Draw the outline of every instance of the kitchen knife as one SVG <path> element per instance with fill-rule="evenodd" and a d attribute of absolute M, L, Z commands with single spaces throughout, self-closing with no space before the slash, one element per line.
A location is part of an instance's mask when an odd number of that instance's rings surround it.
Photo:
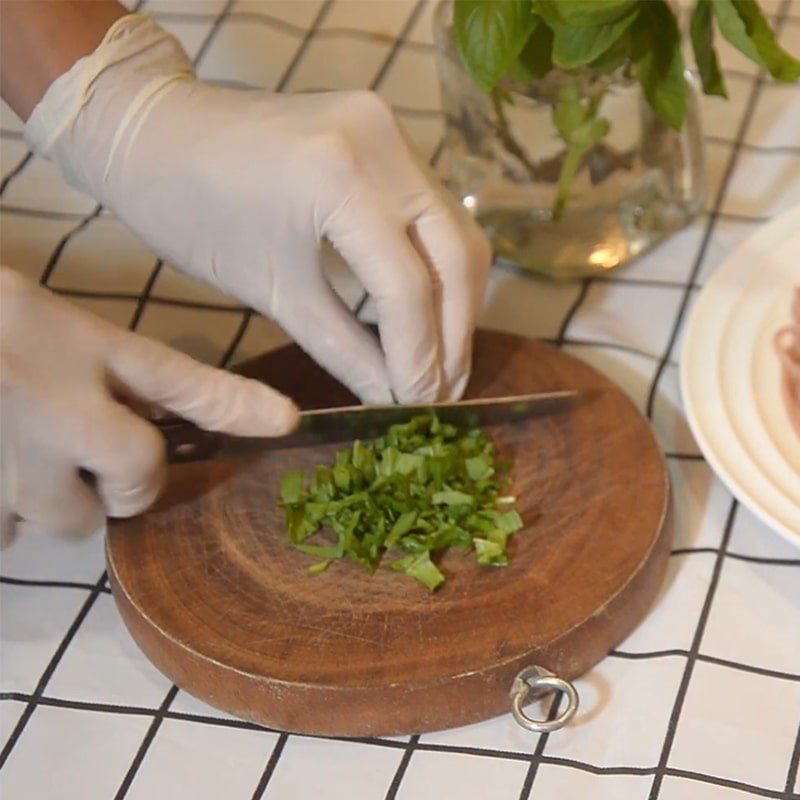
<path fill-rule="evenodd" d="M 435 413 L 442 422 L 465 427 L 481 427 L 519 421 L 530 417 L 560 412 L 577 404 L 583 397 L 579 391 L 563 390 L 509 397 L 469 399 L 454 403 L 438 403 L 423 405 L 358 406 L 301 411 L 299 428 L 290 435 L 274 438 L 240 437 L 206 431 L 185 420 L 171 417 L 153 421 L 167 440 L 167 460 L 171 463 L 199 461 L 223 454 L 256 452 L 359 439 L 370 439 L 384 434 L 390 425 L 407 422 L 418 414 Z"/>

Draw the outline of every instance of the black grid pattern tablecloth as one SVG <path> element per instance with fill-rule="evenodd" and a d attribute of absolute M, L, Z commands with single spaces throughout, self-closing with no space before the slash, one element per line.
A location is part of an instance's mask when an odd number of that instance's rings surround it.
<path fill-rule="evenodd" d="M 711 182 L 708 209 L 694 224 L 620 273 L 568 285 L 542 284 L 512 265 L 499 263 L 492 272 L 483 325 L 551 340 L 616 379 L 652 421 L 669 460 L 677 511 L 676 540 L 666 584 L 648 619 L 624 644 L 577 683 L 583 705 L 574 726 L 551 736 L 527 734 L 507 716 L 462 729 L 396 739 L 329 740 L 266 730 L 219 713 L 172 686 L 137 652 L 116 613 L 105 576 L 101 537 L 74 544 L 25 537 L 3 555 L 0 583 L 0 787 L 7 800 L 122 798 L 133 800 L 341 799 L 345 800 L 559 800 L 566 797 L 599 800 L 717 800 L 752 797 L 795 798 L 800 791 L 800 555 L 735 501 L 714 476 L 691 436 L 680 404 L 676 362 L 687 315 L 700 288 L 722 259 L 763 221 L 800 201 L 800 88 L 768 82 L 753 66 L 725 47 L 723 65 L 731 98 L 704 100 L 704 124 Z M 110 214 L 63 184 L 52 166 L 27 152 L 18 119 L 4 106 L 0 134 L 0 229 L 3 261 L 103 317 L 174 345 L 207 362 L 228 366 L 286 341 L 274 325 L 157 260 Z M 237 2 L 221 0 L 145 0 L 143 8 L 182 40 L 204 80 L 288 91 L 370 87 L 386 98 L 424 157 L 435 164 L 441 152 L 442 129 L 430 26 L 432 3 L 421 0 Z M 800 52 L 799 0 L 764 2 L 789 50 Z M 332 265 L 332 276 L 340 295 L 368 321 L 372 313 L 360 287 L 341 266 Z"/>

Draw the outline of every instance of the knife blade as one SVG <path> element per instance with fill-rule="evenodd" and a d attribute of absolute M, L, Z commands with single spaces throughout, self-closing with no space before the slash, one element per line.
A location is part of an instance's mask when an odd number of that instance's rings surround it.
<path fill-rule="evenodd" d="M 403 423 L 420 414 L 435 413 L 442 422 L 465 427 L 482 427 L 518 421 L 531 417 L 556 413 L 574 406 L 584 398 L 577 390 L 561 390 L 507 397 L 470 399 L 452 403 L 437 403 L 422 405 L 357 406 L 301 411 L 298 429 L 291 434 L 279 438 L 241 437 L 206 431 L 185 420 L 173 417 L 153 421 L 166 439 L 168 463 L 180 463 L 205 460 L 219 454 L 267 451 L 358 439 L 370 439 L 384 434 L 389 426 Z"/>

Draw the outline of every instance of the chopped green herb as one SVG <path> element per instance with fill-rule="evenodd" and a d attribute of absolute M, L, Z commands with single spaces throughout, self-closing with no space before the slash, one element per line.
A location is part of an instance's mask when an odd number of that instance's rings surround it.
<path fill-rule="evenodd" d="M 510 507 L 516 499 L 506 494 L 509 481 L 505 476 L 512 464 L 496 460 L 494 445 L 481 429 L 464 430 L 442 422 L 433 415 L 422 415 L 403 425 L 392 425 L 385 435 L 371 442 L 355 441 L 352 446 L 338 452 L 332 465 L 317 465 L 308 484 L 302 472 L 287 473 L 280 484 L 281 506 L 285 508 L 288 538 L 296 549 L 322 560 L 308 568 L 311 575 L 324 571 L 332 561 L 346 556 L 373 573 L 386 552 L 405 553 L 391 562 L 390 567 L 413 578 L 433 591 L 446 580 L 431 558 L 451 547 L 472 549 L 480 565 L 501 566 L 508 563 L 507 538 L 522 528 L 523 522 L 517 511 Z"/>
<path fill-rule="evenodd" d="M 407 575 L 414 578 L 422 583 L 431 591 L 433 591 L 446 580 L 430 558 L 430 551 L 426 550 L 416 555 L 410 555 L 392 563 L 392 568 L 403 572 Z"/>

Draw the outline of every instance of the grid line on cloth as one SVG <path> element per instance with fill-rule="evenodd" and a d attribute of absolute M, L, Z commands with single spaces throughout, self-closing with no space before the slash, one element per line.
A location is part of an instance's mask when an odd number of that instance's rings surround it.
<path fill-rule="evenodd" d="M 153 268 L 137 301 L 137 304 L 129 326 L 133 332 L 137 329 L 148 302 L 150 300 L 153 288 L 162 270 L 163 262 L 161 259 L 157 259 Z"/>
<path fill-rule="evenodd" d="M 335 0 L 325 0 L 302 39 L 298 47 L 275 87 L 276 92 L 284 91 L 299 65 L 302 59 L 324 20 L 329 14 Z M 228 367 L 247 331 L 253 316 L 256 312 L 251 308 L 246 308 L 243 313 L 241 322 L 230 343 L 223 354 L 218 364 L 220 368 Z"/>
<path fill-rule="evenodd" d="M 792 790 L 800 757 L 800 730 L 789 767 L 784 790 L 774 790 L 717 776 L 669 767 L 667 754 L 664 764 L 643 767 L 625 766 L 599 766 L 579 760 L 547 755 L 545 751 L 546 738 L 537 743 L 538 756 L 535 760 L 530 753 L 519 753 L 473 747 L 462 747 L 423 742 L 417 736 L 406 742 L 366 738 L 349 740 L 404 750 L 403 759 L 407 768 L 415 751 L 444 752 L 529 762 L 528 773 L 532 776 L 526 790 L 531 793 L 539 764 L 562 766 L 597 775 L 654 775 L 654 785 L 666 776 L 677 777 L 741 791 L 757 796 L 780 798 L 794 797 Z M 704 250 L 718 220 L 728 220 L 745 223 L 758 223 L 767 218 L 721 211 L 722 196 L 736 167 L 736 157 L 741 150 L 753 149 L 762 152 L 782 152 L 785 148 L 764 148 L 748 145 L 743 139 L 747 109 L 752 109 L 754 97 L 752 93 L 735 140 L 715 142 L 733 147 L 715 209 L 710 212 L 705 238 L 698 252 L 693 275 L 686 281 L 649 281 L 613 276 L 585 280 L 579 296 L 562 320 L 558 336 L 551 342 L 566 345 L 572 344 L 637 352 L 636 348 L 614 342 L 605 342 L 571 338 L 567 334 L 570 322 L 579 311 L 591 285 L 595 283 L 624 284 L 643 284 L 657 289 L 661 286 L 686 290 L 686 294 L 699 287 L 696 279 L 704 254 Z M 179 719 L 203 725 L 224 726 L 256 731 L 270 730 L 252 723 L 170 710 L 170 706 L 178 690 L 173 686 L 158 709 L 130 706 L 111 706 L 99 703 L 88 703 L 46 697 L 43 686 L 39 696 L 17 692 L 0 694 L 0 701 L 25 703 L 28 718 L 37 705 L 50 705 L 98 713 L 131 714 L 154 717 L 162 711 L 160 719 Z M 239 306 L 229 306 L 151 296 L 161 266 L 157 263 L 142 293 L 102 293 L 61 290 L 57 293 L 69 296 L 137 300 L 137 308 L 130 326 L 135 328 L 148 303 L 191 307 L 206 310 L 219 310 L 242 314 L 242 322 L 235 335 L 239 338 L 228 349 L 231 359 L 244 335 L 252 312 Z M 669 656 L 680 656 L 687 659 L 687 670 L 690 660 L 713 663 L 720 666 L 754 672 L 772 677 L 797 681 L 799 676 L 703 655 L 686 650 L 668 650 L 645 653 L 613 652 L 610 657 L 624 659 L 651 659 Z M 729 538 L 723 537 L 723 546 L 719 548 L 684 548 L 673 552 L 676 556 L 691 553 L 711 553 L 717 556 L 715 563 L 721 569 L 726 558 L 792 567 L 797 566 L 794 559 L 764 559 L 726 551 Z M 287 733 L 280 733 L 279 739 L 272 751 L 252 796 L 257 799 L 263 796 L 289 737 Z M 0 210 L 28 215 L 80 221 L 85 224 L 67 235 L 72 237 L 92 221 L 81 214 L 68 215 L 69 212 L 41 212 L 37 210 L 0 206 Z M 24 585 L 37 585 L 58 584 L 58 588 L 83 590 L 100 593 L 110 591 L 103 580 L 100 587 L 88 583 L 29 581 L 10 579 L 0 579 L 4 583 Z M 682 322 L 683 305 L 676 316 L 672 337 L 662 358 L 652 354 L 638 353 L 663 364 L 662 368 L 676 364 L 671 352 Z M 398 53 L 402 47 L 430 51 L 432 46 L 409 41 L 400 46 L 395 37 L 387 37 L 386 41 L 395 42 L 391 52 Z M 756 92 L 760 79 L 752 74 L 733 70 L 723 70 L 727 76 L 755 82 L 752 92 Z M 700 454 L 684 453 L 667 453 L 668 457 L 676 460 L 705 461 Z M 397 771 L 391 782 L 395 792 L 385 796 L 394 798 L 401 786 L 406 768 Z M 329 29 L 315 33 L 321 37 L 329 37 L 341 34 L 343 29 Z M 725 537 L 730 537 L 735 502 L 730 508 Z M 220 14 L 192 14 L 185 15 L 194 18 L 219 19 Z M 655 376 L 651 385 L 651 396 L 658 391 L 660 372 Z M 54 255 L 50 273 L 55 268 L 66 241 Z M 148 744 L 152 742 L 161 723 L 155 724 L 155 719 L 149 729 L 153 731 Z M 310 32 L 304 27 L 294 26 L 299 36 L 308 37 Z M 139 765 L 133 762 L 129 768 L 132 783 Z M 259 16 L 233 10 L 230 17 Z M 147 750 L 143 739 L 139 764 L 145 759 Z M 351 31 L 360 37 L 375 37 L 362 31 Z M 432 163 L 441 152 L 443 146 L 440 141 Z M 365 294 L 355 311 L 360 311 L 366 299 Z M 706 595 L 706 603 L 710 606 L 713 599 Z M 790 155 L 800 149 L 789 147 Z M 675 725 L 680 715 L 680 708 L 675 715 Z M 64 653 L 70 644 L 62 642 Z M 524 785 L 522 797 L 528 797 Z M 530 274 L 521 272 L 526 278 L 532 278 Z M 389 73 L 390 64 L 382 72 Z M 156 19 L 167 14 L 155 14 Z M 208 44 L 200 50 L 208 50 Z"/>
<path fill-rule="evenodd" d="M 711 211 L 704 232 L 697 255 L 688 279 L 688 285 L 696 283 L 708 249 L 722 205 L 735 170 L 742 144 L 753 117 L 757 101 L 764 83 L 764 72 L 760 71 L 755 78 L 736 134 L 736 138 Z M 656 370 L 647 399 L 646 411 L 648 418 L 652 419 L 660 380 L 665 370 L 687 312 L 692 289 L 688 286 L 684 290 L 664 352 Z"/>
<path fill-rule="evenodd" d="M 798 770 L 800 767 L 800 722 L 798 722 L 798 729 L 792 754 L 789 766 L 784 790 L 787 797 L 798 796 L 792 792 L 797 781 L 798 775 Z"/>
<path fill-rule="evenodd" d="M 713 232 L 716 219 L 715 212 L 721 208 L 726 189 L 734 170 L 738 153 L 751 119 L 763 78 L 760 72 L 755 79 L 737 133 L 729 158 L 726 170 L 711 213 L 691 272 L 682 290 L 683 296 L 677 310 L 668 342 L 651 381 L 646 406 L 647 416 L 652 419 L 653 408 L 661 376 L 668 364 L 674 343 L 677 338 L 704 256 Z M 675 731 L 699 645 L 699 636 L 689 653 L 681 684 L 667 729 L 660 759 L 655 772 L 648 800 L 656 800 L 660 791 Z M 698 629 L 702 634 L 724 555 L 724 548 L 728 541 L 723 537 L 723 541 L 698 625 Z M 586 278 L 583 283 L 580 294 L 568 312 L 559 332 L 560 344 L 564 341 L 570 321 L 576 315 L 587 295 L 592 278 Z M 734 501 L 729 521 L 731 525 L 736 506 Z M 544 756 L 545 742 L 541 747 L 540 757 Z M 724 534 L 729 538 L 731 530 L 729 526 Z M 535 779 L 534 771 L 531 785 Z"/>
<path fill-rule="evenodd" d="M 153 290 L 163 268 L 163 260 L 158 257 L 146 281 L 145 285 L 137 298 L 137 303 L 129 326 L 132 331 L 136 331 L 151 299 Z M 200 45 L 193 59 L 193 67 L 198 68 L 209 48 L 217 36 L 222 24 L 228 15 L 233 4 L 233 0 L 227 0 L 224 6 L 220 11 Z"/>
<path fill-rule="evenodd" d="M 420 739 L 420 734 L 415 734 L 409 738 L 408 742 L 405 746 L 404 752 L 402 757 L 385 796 L 385 800 L 395 800 L 398 791 L 409 764 L 414 751 L 418 744 Z"/>
<path fill-rule="evenodd" d="M 2 769 L 25 728 L 37 704 L 38 697 L 42 695 L 51 677 L 99 595 L 107 589 L 107 573 L 104 571 L 64 637 L 39 681 L 31 698 L 0 754 L 0 770 Z M 91 213 L 85 216 L 78 224 L 62 237 L 48 260 L 40 280 L 41 285 L 46 286 L 68 242 L 101 214 L 102 206 L 98 203 Z M 141 317 L 149 293 L 161 267 L 160 259 L 154 267 L 129 326 L 131 330 L 135 330 Z M 207 42 L 214 36 L 217 24 L 211 30 L 207 38 Z M 137 10 L 143 5 L 143 0 L 139 0 L 133 10 Z M 233 0 L 228 0 L 226 9 L 232 5 Z M 147 746 L 143 743 L 143 756 Z M 219 18 L 224 18 L 224 9 Z M 131 780 L 136 773 L 133 769 Z M 178 687 L 173 687 L 176 694 Z"/>
<path fill-rule="evenodd" d="M 15 167 L 5 176 L 0 184 L 0 198 L 4 194 L 8 186 L 13 179 L 17 177 L 31 160 L 34 154 L 30 151 L 27 151 L 22 157 Z"/>
<path fill-rule="evenodd" d="M 793 673 L 761 667 L 744 663 L 698 653 L 693 657 L 698 661 L 765 676 L 800 683 L 800 673 Z M 612 650 L 607 657 L 631 660 L 647 660 L 658 658 L 675 656 L 690 657 L 692 651 L 678 648 L 668 649 L 668 650 L 640 652 L 630 652 L 618 650 Z"/>
<path fill-rule="evenodd" d="M 4 584 L 18 586 L 34 586 L 44 588 L 65 588 L 85 590 L 90 591 L 94 589 L 95 585 L 90 583 L 71 581 L 43 580 L 14 578 L 10 577 L 0 576 L 0 584 Z M 102 586 L 100 592 L 111 594 L 111 590 L 106 586 Z"/>
<path fill-rule="evenodd" d="M 537 773 L 543 757 L 545 747 L 551 733 L 544 733 L 539 735 L 536 747 L 530 760 L 530 764 L 521 788 L 519 796 L 519 800 L 528 800 L 530 796 Z M 552 699 L 548 713 L 546 717 L 548 721 L 552 721 L 557 715 L 563 695 L 559 694 Z"/>
<path fill-rule="evenodd" d="M 0 753 L 0 770 L 2 770 L 13 750 L 23 733 L 38 703 L 38 698 L 42 696 L 52 676 L 84 620 L 100 595 L 107 579 L 107 574 L 105 570 L 90 592 L 59 644 L 39 679 L 30 698 L 27 703 L 23 712 L 13 729 Z"/>
<path fill-rule="evenodd" d="M 271 753 L 261 777 L 252 795 L 251 800 L 261 800 L 272 776 L 288 739 L 288 734 L 285 732 L 281 732 Z"/>
<path fill-rule="evenodd" d="M 409 743 L 396 740 L 371 737 L 318 737 L 302 734 L 291 734 L 297 738 L 366 744 L 391 749 L 438 753 L 448 753 L 496 759 L 500 761 L 531 762 L 532 754 L 528 752 L 495 749 L 477 746 L 443 744 L 417 741 L 410 749 Z M 537 757 L 539 764 L 563 766 L 596 775 L 655 775 L 658 766 L 601 766 L 577 759 L 558 756 L 552 756 L 542 753 Z M 138 706 L 121 706 L 83 701 L 73 701 L 43 696 L 37 701 L 38 705 L 82 711 L 92 713 L 155 717 L 160 709 Z M 696 782 L 735 788 L 759 796 L 779 798 L 786 798 L 785 792 L 697 771 L 668 767 L 664 771 L 665 776 L 682 777 Z M 239 719 L 166 710 L 163 715 L 163 719 L 178 720 L 216 727 L 239 729 L 260 732 L 277 733 L 288 738 L 289 734 Z M 0 701 L 28 702 L 30 695 L 18 692 L 0 694 Z"/>
<path fill-rule="evenodd" d="M 173 684 L 166 694 L 164 699 L 156 712 L 150 725 L 118 790 L 114 796 L 114 800 L 122 800 L 126 796 L 147 753 L 164 719 L 166 713 L 176 696 L 179 690 L 177 686 Z"/>
<path fill-rule="evenodd" d="M 123 800 L 130 788 L 154 740 L 166 714 L 178 692 L 178 687 L 173 685 L 168 691 L 156 716 L 148 729 L 117 793 L 114 800 Z M 336 0 L 326 0 L 318 12 L 306 36 L 301 43 L 285 70 L 278 84 L 278 91 L 284 88 L 302 58 L 317 28 L 323 21 Z M 233 0 L 227 1 L 200 47 L 194 62 L 198 67 L 219 32 L 233 5 Z M 237 348 L 246 331 L 253 312 L 249 308 L 244 310 L 241 323 L 223 358 L 222 367 L 226 364 Z M 135 319 L 138 323 L 146 307 L 149 293 L 152 289 L 162 265 L 158 260 L 151 275 L 144 293 L 137 308 Z M 271 774 L 283 748 L 275 749 L 275 762 L 269 772 Z M 265 789 L 268 779 L 261 776 Z"/>
<path fill-rule="evenodd" d="M 693 639 L 668 725 L 661 753 L 648 800 L 656 800 L 660 792 L 681 712 L 683 708 L 694 668 L 698 658 L 699 649 L 706 626 L 724 562 L 725 554 L 732 532 L 739 501 L 732 500 L 719 552 L 716 557 L 710 581 Z"/>
<path fill-rule="evenodd" d="M 324 39 L 348 39 L 373 43 L 391 44 L 396 42 L 397 36 L 379 31 L 368 31 L 345 27 L 330 27 L 316 31 L 315 38 Z M 306 35 L 308 29 L 261 11 L 236 10 L 229 16 L 239 21 L 256 23 L 301 38 Z M 186 12 L 173 12 L 160 10 L 153 13 L 153 19 L 177 22 L 197 22 L 213 18 L 213 12 L 204 13 Z M 416 51 L 429 53 L 435 49 L 434 45 L 421 42 L 407 41 L 408 48 Z M 423 4 L 431 0 L 420 0 Z"/>
<path fill-rule="evenodd" d="M 52 253 L 46 264 L 40 279 L 40 285 L 47 286 L 51 278 L 66 247 L 72 239 L 89 226 L 91 222 L 99 217 L 102 211 L 102 206 L 98 203 L 91 212 L 83 217 L 80 222 L 63 236 Z"/>
<path fill-rule="evenodd" d="M 795 567 L 800 567 L 800 559 L 788 558 L 766 557 L 754 556 L 732 552 L 727 552 L 727 557 L 731 559 L 738 560 L 750 563 L 772 565 Z M 715 553 L 719 552 L 719 548 L 707 547 L 700 547 L 696 548 L 681 548 L 671 551 L 671 555 L 680 555 L 696 553 Z"/>
<path fill-rule="evenodd" d="M 369 85 L 370 91 L 377 91 L 384 80 L 402 48 L 407 44 L 407 38 L 425 7 L 426 0 L 417 0 L 398 35 L 392 38 L 393 43 Z M 299 49 L 289 66 L 277 85 L 275 91 L 280 92 L 284 90 L 296 69 L 302 56 L 306 51 L 312 40 L 321 33 L 318 27 L 329 13 L 333 0 L 329 0 L 321 9 L 302 41 Z M 249 308 L 244 312 L 242 321 L 231 342 L 219 362 L 219 366 L 223 368 L 228 367 L 246 333 L 255 311 Z M 368 300 L 366 290 L 351 310 L 357 318 Z M 441 150 L 441 142 L 430 160 L 434 163 Z"/>
<path fill-rule="evenodd" d="M 147 302 L 152 304 L 188 308 L 196 310 L 240 313 L 245 309 L 241 304 L 227 303 L 214 303 L 190 300 L 185 300 L 180 298 L 166 297 L 151 294 L 146 298 Z M 141 301 L 144 297 L 144 292 L 111 292 L 47 287 L 55 294 L 66 297 L 102 300 L 112 300 L 126 301 L 130 300 Z M 151 273 L 148 284 L 153 277 L 153 273 Z"/>
<path fill-rule="evenodd" d="M 34 155 L 32 151 L 28 151 L 14 169 L 5 177 L 0 185 L 0 199 L 11 182 L 11 181 L 18 177 L 31 162 Z M 76 233 L 84 227 L 93 218 L 103 209 L 98 205 L 96 209 L 83 219 L 85 224 L 82 224 L 73 232 Z M 51 272 L 58 258 L 57 254 L 53 259 L 52 267 L 49 262 L 45 270 L 45 274 L 40 281 L 41 285 L 46 285 L 46 277 L 49 278 L 48 268 Z M 146 0 L 137 0 L 130 9 L 131 13 L 136 13 L 141 10 Z M 69 239 L 66 239 L 60 246 L 59 254 Z M 24 139 L 24 135 L 21 133 L 19 138 Z M 67 236 L 71 239 L 71 233 Z"/>

